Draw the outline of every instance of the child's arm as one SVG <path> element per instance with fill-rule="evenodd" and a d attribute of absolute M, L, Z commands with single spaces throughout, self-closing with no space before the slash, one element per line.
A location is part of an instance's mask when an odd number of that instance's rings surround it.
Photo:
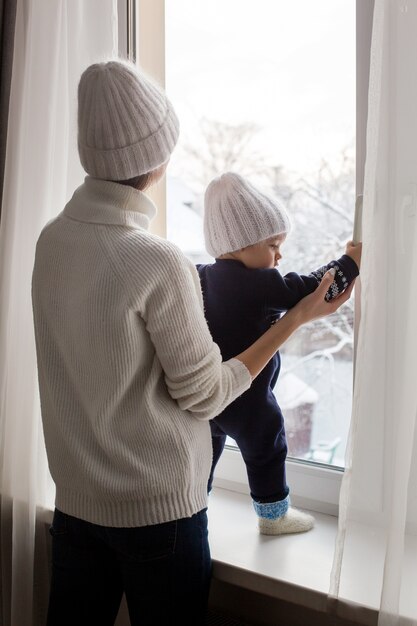
<path fill-rule="evenodd" d="M 346 245 L 345 254 L 337 261 L 333 261 L 325 267 L 324 272 L 333 267 L 336 271 L 334 280 L 326 295 L 325 300 L 329 301 L 336 297 L 348 287 L 359 274 L 360 263 L 361 261 L 362 243 L 360 242 L 354 245 L 353 241 L 348 241 Z M 322 279 L 323 273 L 317 277 L 320 283 Z"/>
<path fill-rule="evenodd" d="M 326 294 L 325 301 L 329 301 L 341 294 L 352 282 L 359 275 L 359 270 L 361 251 L 361 244 L 354 245 L 349 241 L 346 247 L 346 254 L 342 255 L 338 260 L 334 260 L 312 272 L 308 275 L 301 275 L 294 273 L 290 273 L 282 276 L 277 272 L 271 272 L 271 282 L 269 285 L 267 299 L 269 307 L 282 311 L 290 309 L 305 296 L 313 292 L 321 282 L 324 275 L 329 269 L 334 268 L 335 272 L 334 280 Z"/>
<path fill-rule="evenodd" d="M 265 332 L 259 339 L 246 350 L 235 357 L 245 364 L 253 378 L 257 376 L 280 347 L 301 325 L 335 312 L 350 296 L 353 287 L 353 283 L 339 296 L 328 302 L 324 301 L 324 296 L 333 279 L 329 272 L 324 275 L 323 280 L 315 292 L 303 299 Z"/>

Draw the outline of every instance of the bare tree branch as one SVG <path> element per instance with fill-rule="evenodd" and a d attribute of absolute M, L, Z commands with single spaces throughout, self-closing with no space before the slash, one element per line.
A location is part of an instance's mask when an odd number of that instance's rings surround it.
<path fill-rule="evenodd" d="M 300 188 L 300 191 L 304 193 L 309 197 L 316 201 L 344 219 L 351 225 L 353 225 L 353 216 L 348 214 L 341 208 L 331 203 L 320 195 L 320 193 L 309 183 L 303 179 L 301 180 L 305 186 Z"/>

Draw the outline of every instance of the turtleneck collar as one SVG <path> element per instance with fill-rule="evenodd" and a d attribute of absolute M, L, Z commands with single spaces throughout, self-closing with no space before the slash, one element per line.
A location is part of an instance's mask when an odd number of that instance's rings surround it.
<path fill-rule="evenodd" d="M 117 183 L 93 178 L 87 176 L 84 182 L 74 193 L 64 210 L 64 215 L 72 219 L 83 222 L 121 225 L 148 229 L 150 222 L 156 214 L 156 207 L 149 197 L 134 188 Z"/>

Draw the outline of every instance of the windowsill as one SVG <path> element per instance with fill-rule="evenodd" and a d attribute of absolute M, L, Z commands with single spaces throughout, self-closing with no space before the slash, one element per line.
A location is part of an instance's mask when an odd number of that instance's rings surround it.
<path fill-rule="evenodd" d="M 336 610 L 339 616 L 367 626 L 374 626 L 377 621 L 376 605 L 363 606 L 342 600 L 332 604 L 328 600 L 329 583 L 338 522 L 336 517 L 320 513 L 314 513 L 316 523 L 314 529 L 306 533 L 278 537 L 264 536 L 258 533 L 257 522 L 250 498 L 246 495 L 219 488 L 215 488 L 210 496 L 209 503 L 209 529 L 214 578 L 249 590 L 325 613 Z M 369 588 L 369 580 L 364 580 L 365 588 Z"/>
<path fill-rule="evenodd" d="M 326 614 L 332 614 L 362 626 L 377 626 L 380 596 L 381 574 L 383 570 L 384 540 L 376 527 L 359 528 L 355 550 L 350 545 L 350 558 L 345 560 L 345 586 L 341 588 L 341 600 L 329 600 L 328 595 L 334 548 L 338 527 L 338 518 L 328 514 L 314 512 L 315 527 L 306 533 L 276 537 L 259 535 L 250 496 L 216 486 L 209 497 L 209 530 L 214 579 L 273 598 Z M 403 615 L 415 615 L 417 608 L 417 596 L 414 588 L 417 572 L 417 537 L 415 533 L 406 535 L 403 584 L 400 604 Z M 49 525 L 52 521 L 53 511 L 47 508 L 38 509 L 38 519 Z M 358 561 L 364 567 L 358 568 Z"/>
<path fill-rule="evenodd" d="M 338 504 L 343 473 L 342 469 L 309 462 L 305 462 L 287 457 L 286 466 L 287 481 L 291 486 L 291 499 L 294 506 L 333 516 L 338 516 Z M 230 447 L 226 447 L 216 467 L 216 473 L 213 486 L 240 493 L 249 494 L 246 469 L 243 459 L 239 451 Z"/>

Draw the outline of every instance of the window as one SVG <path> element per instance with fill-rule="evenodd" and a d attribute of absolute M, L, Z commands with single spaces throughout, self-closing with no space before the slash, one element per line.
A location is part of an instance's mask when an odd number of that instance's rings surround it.
<path fill-rule="evenodd" d="M 361 191 L 372 0 L 355 4 L 355 0 L 299 0 L 289 3 L 284 0 L 262 0 L 243 3 L 238 0 L 164 0 L 139 0 L 139 60 L 144 68 L 162 78 L 181 120 L 181 137 L 167 173 L 165 233 L 195 262 L 211 261 L 204 249 L 202 218 L 204 188 L 213 176 L 232 168 L 286 202 L 295 227 L 284 247 L 280 271 L 306 273 L 339 256 L 352 232 L 356 190 Z M 302 474 L 321 484 L 333 481 L 336 491 L 341 472 L 331 472 L 327 466 L 342 468 L 349 425 L 352 389 L 354 312 L 352 299 L 336 315 L 301 329 L 281 350 L 283 365 L 276 393 L 284 411 L 290 455 L 299 461 L 288 468 L 297 476 Z M 224 460 L 224 470 L 232 482 L 243 471 L 237 454 Z M 143 63 L 156 64 L 148 46 L 158 46 L 159 66 L 147 68 Z M 292 492 L 298 478 L 291 478 Z M 355 46 L 361 58 L 356 63 Z"/>

